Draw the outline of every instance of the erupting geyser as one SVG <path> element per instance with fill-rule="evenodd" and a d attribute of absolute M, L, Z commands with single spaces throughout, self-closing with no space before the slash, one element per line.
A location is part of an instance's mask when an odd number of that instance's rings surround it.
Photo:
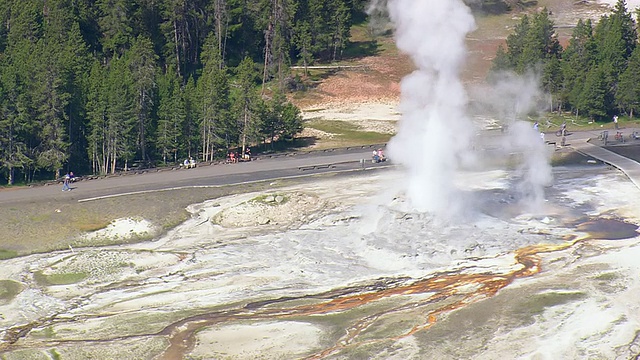
<path fill-rule="evenodd" d="M 427 212 L 446 217 L 457 215 L 466 207 L 464 197 L 454 184 L 454 175 L 461 166 L 477 158 L 471 148 L 476 131 L 475 125 L 467 113 L 468 97 L 459 74 L 467 53 L 465 43 L 466 35 L 475 29 L 475 21 L 470 9 L 460 0 L 434 0 L 419 2 L 408 0 L 390 0 L 387 5 L 390 17 L 395 26 L 396 41 L 399 50 L 410 55 L 417 69 L 402 80 L 400 110 L 403 114 L 396 136 L 389 142 L 388 151 L 391 158 L 404 166 L 408 174 L 404 190 L 411 204 L 417 211 Z M 529 109 L 523 107 L 515 111 L 514 118 L 500 120 L 511 123 L 509 136 L 503 147 L 503 155 L 516 152 L 523 154 L 519 180 L 516 190 L 526 205 L 539 205 L 544 198 L 543 187 L 551 181 L 551 173 L 544 144 L 539 135 L 528 123 L 515 121 Z M 517 92 L 516 94 L 530 94 L 531 98 L 520 103 L 535 103 L 536 94 L 529 91 Z M 513 103 L 507 105 L 502 97 L 494 107 L 518 107 Z M 518 87 L 519 80 L 511 82 L 505 80 L 512 87 Z M 499 88 L 488 91 L 501 92 Z M 503 81 L 498 87 L 506 86 Z"/>
<path fill-rule="evenodd" d="M 475 28 L 475 21 L 469 8 L 460 0 L 441 0 L 431 1 L 393 0 L 388 3 L 389 14 L 396 27 L 395 32 L 398 49 L 411 56 L 417 69 L 402 80 L 400 109 L 403 115 L 397 135 L 390 141 L 388 149 L 391 158 L 405 166 L 409 173 L 406 186 L 407 195 L 416 209 L 444 215 L 454 215 L 461 205 L 455 202 L 457 190 L 453 184 L 453 176 L 461 161 L 469 155 L 469 146 L 474 133 L 473 124 L 465 112 L 467 96 L 459 75 L 460 70 L 466 56 L 465 35 Z"/>

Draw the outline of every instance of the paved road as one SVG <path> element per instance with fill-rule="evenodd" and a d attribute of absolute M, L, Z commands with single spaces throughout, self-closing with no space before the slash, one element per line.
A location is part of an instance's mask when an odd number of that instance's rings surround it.
<path fill-rule="evenodd" d="M 37 186 L 12 189 L 0 191 L 0 204 L 48 199 L 56 200 L 61 199 L 83 201 L 96 197 L 127 193 L 132 193 L 193 186 L 212 186 L 308 175 L 331 171 L 344 171 L 383 166 L 386 163 L 372 164 L 370 160 L 372 147 L 357 147 L 357 148 L 312 152 L 312 153 L 273 157 L 264 156 L 253 161 L 233 164 L 218 164 L 198 167 L 194 169 L 183 169 L 156 171 L 151 170 L 143 174 L 115 176 L 72 183 L 72 191 L 62 192 L 62 185 Z"/>
<path fill-rule="evenodd" d="M 387 163 L 373 164 L 369 161 L 372 147 L 356 147 L 356 148 L 314 152 L 302 154 L 272 157 L 263 156 L 257 160 L 245 163 L 200 166 L 194 169 L 165 170 L 161 171 L 151 170 L 144 174 L 116 176 L 77 182 L 72 185 L 73 190 L 69 192 L 61 192 L 61 185 L 39 186 L 11 189 L 0 191 L 0 204 L 29 201 L 40 201 L 44 199 L 83 201 L 97 197 L 183 187 L 223 185 L 288 177 L 302 176 L 331 171 L 348 171 L 383 166 Z M 624 145 L 611 140 L 605 150 L 601 141 L 596 140 L 602 131 L 575 131 L 568 135 L 566 145 L 595 158 L 620 168 L 640 188 L 640 169 L 639 158 L 633 159 L 635 155 L 640 157 L 640 151 L 617 151 L 636 143 L 640 146 L 640 140 L 629 140 L 628 135 L 640 129 L 622 129 L 627 138 Z M 547 141 L 560 141 L 551 130 L 546 136 Z M 615 132 L 610 130 L 611 138 Z"/>

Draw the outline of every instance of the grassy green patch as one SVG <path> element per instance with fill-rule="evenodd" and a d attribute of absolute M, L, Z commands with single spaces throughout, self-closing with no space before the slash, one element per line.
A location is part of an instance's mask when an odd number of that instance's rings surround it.
<path fill-rule="evenodd" d="M 10 250 L 0 249 L 0 260 L 8 259 L 13 258 L 18 256 L 18 253 L 15 251 Z"/>
<path fill-rule="evenodd" d="M 573 131 L 588 130 L 613 129 L 614 125 L 612 119 L 607 119 L 599 121 L 594 121 L 588 118 L 569 113 L 560 113 L 555 112 L 551 113 L 546 113 L 538 119 L 542 131 L 553 131 L 558 130 L 563 122 L 566 122 L 569 132 Z M 640 119 L 621 115 L 618 120 L 620 128 L 640 127 Z M 531 119 L 529 120 L 533 121 L 536 119 Z"/>
<path fill-rule="evenodd" d="M 185 210 L 181 211 L 179 211 L 174 214 L 174 216 L 166 218 L 164 223 L 161 224 L 161 229 L 166 230 L 172 229 L 176 227 L 187 220 L 189 217 L 189 213 Z"/>
<path fill-rule="evenodd" d="M 83 280 L 87 277 L 87 273 L 66 273 L 54 274 L 46 275 L 39 271 L 34 273 L 34 278 L 38 284 L 47 286 L 54 285 L 64 285 L 73 284 L 79 282 Z"/>
<path fill-rule="evenodd" d="M 306 123 L 307 127 L 334 134 L 340 143 L 355 145 L 369 144 L 386 143 L 393 135 L 367 131 L 362 131 L 355 125 L 347 121 L 327 120 L 311 120 Z"/>
<path fill-rule="evenodd" d="M 0 300 L 11 300 L 21 292 L 23 288 L 22 284 L 11 280 L 0 280 Z"/>
<path fill-rule="evenodd" d="M 84 232 L 90 232 L 95 231 L 106 228 L 110 222 L 105 220 L 75 220 L 72 225 L 77 229 Z"/>

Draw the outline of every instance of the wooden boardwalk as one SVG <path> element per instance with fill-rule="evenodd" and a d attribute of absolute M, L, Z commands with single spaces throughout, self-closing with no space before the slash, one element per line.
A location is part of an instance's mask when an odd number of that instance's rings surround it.
<path fill-rule="evenodd" d="M 636 161 L 615 153 L 588 141 L 590 137 L 580 137 L 572 140 L 572 144 L 570 146 L 579 152 L 615 167 L 622 171 L 639 189 L 640 187 L 640 164 Z"/>

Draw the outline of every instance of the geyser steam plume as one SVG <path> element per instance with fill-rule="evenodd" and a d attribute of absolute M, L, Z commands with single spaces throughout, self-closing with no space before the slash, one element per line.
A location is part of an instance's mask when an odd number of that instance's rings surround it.
<path fill-rule="evenodd" d="M 459 165 L 471 155 L 469 148 L 474 132 L 473 124 L 465 112 L 467 96 L 459 75 L 466 55 L 465 36 L 475 28 L 475 20 L 469 8 L 460 0 L 432 0 L 426 1 L 404 0 L 389 0 L 387 4 L 390 17 L 395 26 L 396 43 L 400 51 L 410 55 L 417 69 L 402 80 L 400 109 L 403 114 L 398 133 L 389 143 L 388 151 L 391 158 L 405 167 L 409 173 L 406 186 L 407 195 L 416 210 L 432 212 L 441 215 L 455 215 L 463 204 L 455 200 L 460 199 L 453 183 L 455 172 Z"/>

